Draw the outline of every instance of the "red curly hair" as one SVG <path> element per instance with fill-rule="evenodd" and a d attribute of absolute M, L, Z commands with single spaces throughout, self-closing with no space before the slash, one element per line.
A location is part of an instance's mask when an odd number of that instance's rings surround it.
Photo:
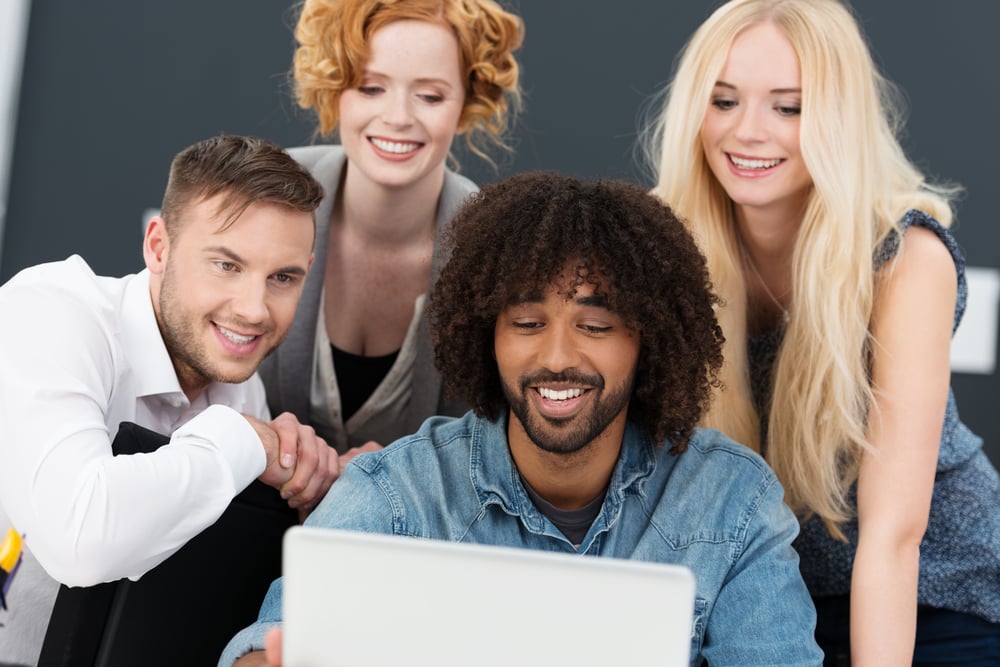
<path fill-rule="evenodd" d="M 305 0 L 295 30 L 298 47 L 294 53 L 293 71 L 296 97 L 300 107 L 316 111 L 321 136 L 330 136 L 339 124 L 339 101 L 344 90 L 359 86 L 372 35 L 381 27 L 399 20 L 417 20 L 443 25 L 453 32 L 459 45 L 460 69 L 466 82 L 464 106 L 459 122 L 470 150 L 490 162 L 482 145 L 482 140 L 504 149 L 508 148 L 503 138 L 508 128 L 508 112 L 520 106 L 519 67 L 512 54 L 523 42 L 523 21 L 492 0 Z"/>

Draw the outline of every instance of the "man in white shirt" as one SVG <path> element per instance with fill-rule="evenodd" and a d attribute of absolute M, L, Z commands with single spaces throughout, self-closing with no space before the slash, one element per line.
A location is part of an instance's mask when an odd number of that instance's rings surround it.
<path fill-rule="evenodd" d="M 233 497 L 256 478 L 280 490 L 291 506 L 307 512 L 321 499 L 341 468 L 336 452 L 287 412 L 271 421 L 256 368 L 264 357 L 280 343 L 290 326 L 312 255 L 315 211 L 323 189 L 283 149 L 257 139 L 222 135 L 184 149 L 172 162 L 160 217 L 151 219 L 142 244 L 146 270 L 123 278 L 97 277 L 79 256 L 23 270 L 0 289 L 0 537 L 11 527 L 24 537 L 24 560 L 7 586 L 7 610 L 0 610 L 0 664 L 36 664 L 59 583 L 83 587 L 124 577 L 136 578 L 162 562 L 221 515 Z M 110 444 L 123 420 L 171 435 L 170 443 L 150 454 L 113 456 Z"/>

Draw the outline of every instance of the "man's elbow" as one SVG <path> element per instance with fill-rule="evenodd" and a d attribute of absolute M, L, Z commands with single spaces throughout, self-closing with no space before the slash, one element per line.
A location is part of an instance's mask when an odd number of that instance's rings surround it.
<path fill-rule="evenodd" d="M 66 541 L 50 543 L 44 546 L 39 545 L 32 553 L 46 573 L 60 583 L 73 587 L 81 587 L 92 586 L 128 577 L 137 577 L 152 568 L 155 563 L 145 567 L 134 558 L 124 557 L 106 545 L 84 545 Z"/>

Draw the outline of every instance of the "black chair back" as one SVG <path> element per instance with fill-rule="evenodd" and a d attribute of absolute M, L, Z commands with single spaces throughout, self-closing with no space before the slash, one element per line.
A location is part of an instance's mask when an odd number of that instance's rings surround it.
<path fill-rule="evenodd" d="M 274 489 L 256 481 L 235 498 L 219 520 L 138 581 L 121 580 L 91 587 L 60 587 L 40 657 L 39 667 L 158 667 L 215 665 L 226 643 L 239 630 L 253 622 L 269 584 L 281 574 L 281 540 L 286 529 L 297 523 L 297 513 L 289 508 Z M 167 437 L 125 421 L 112 444 L 115 455 L 153 451 L 169 441 Z"/>

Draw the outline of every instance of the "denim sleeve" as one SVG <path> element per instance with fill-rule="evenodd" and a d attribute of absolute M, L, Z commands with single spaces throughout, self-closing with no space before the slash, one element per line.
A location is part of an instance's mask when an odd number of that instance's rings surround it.
<path fill-rule="evenodd" d="M 358 455 L 345 469 L 340 478 L 333 484 L 325 497 L 305 521 L 304 525 L 373 533 L 393 534 L 401 515 L 400 503 L 390 480 L 385 477 L 385 470 L 380 464 L 382 452 Z"/>
<path fill-rule="evenodd" d="M 355 465 L 353 460 L 345 469 L 341 477 L 333 484 L 325 497 L 307 518 L 305 525 L 339 529 L 392 534 L 394 522 L 393 504 L 389 502 L 385 487 L 366 471 Z M 280 577 L 272 583 L 263 602 L 256 622 L 238 633 L 226 646 L 218 663 L 218 667 L 230 667 L 240 656 L 255 650 L 263 650 L 265 633 L 272 627 L 280 627 L 282 618 L 282 581 Z M 331 577 L 340 575 L 334 567 L 331 571 Z"/>
<path fill-rule="evenodd" d="M 771 478 L 749 513 L 742 548 L 735 554 L 733 564 L 707 621 L 702 654 L 712 667 L 767 665 L 779 664 L 790 667 L 821 666 L 823 655 L 814 638 L 816 615 L 813 603 L 800 574 L 798 556 L 791 545 L 798 532 L 798 522 L 783 500 L 783 489 L 777 481 Z"/>
<path fill-rule="evenodd" d="M 233 637 L 224 649 L 217 667 L 229 667 L 238 659 L 245 654 L 257 650 L 264 650 L 264 638 L 268 630 L 274 627 L 280 627 L 281 613 L 281 578 L 273 581 L 267 593 L 258 616 L 258 620 L 252 625 L 242 630 Z"/>

